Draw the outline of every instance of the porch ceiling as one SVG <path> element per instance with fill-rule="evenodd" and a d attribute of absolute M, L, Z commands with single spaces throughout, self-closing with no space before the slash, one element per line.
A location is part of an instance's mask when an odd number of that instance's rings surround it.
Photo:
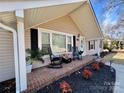
<path fill-rule="evenodd" d="M 0 22 L 15 29 L 16 29 L 16 20 L 15 13 L 13 12 L 0 12 Z"/>
<path fill-rule="evenodd" d="M 88 3 L 85 2 L 88 0 L 84 1 L 86 0 L 83 1 L 70 3 L 58 5 L 55 5 L 43 7 L 37 8 L 25 9 L 24 12 L 24 21 L 25 29 L 37 26 L 38 25 L 45 23 L 66 15 L 69 15 L 77 26 L 82 33 L 84 36 L 85 34 L 86 39 L 99 38 L 104 37 L 101 34 L 99 28 L 98 30 L 98 26 L 95 21 L 95 17 L 93 15 L 91 9 L 90 11 L 90 7 Z M 16 29 L 17 20 L 16 19 L 15 12 L 13 11 L 9 12 L 0 12 L 0 22 L 15 29 Z"/>
<path fill-rule="evenodd" d="M 25 29 L 35 26 L 40 24 L 45 23 L 52 20 L 56 19 L 56 18 L 64 16 L 70 13 L 76 9 L 77 8 L 81 6 L 85 1 L 85 0 L 84 1 L 69 3 L 65 4 L 57 5 L 48 6 L 39 8 L 25 9 L 24 12 L 24 21 Z M 16 19 L 15 12 L 13 11 L 9 11 L 11 12 L 0 12 L 0 22 L 15 29 L 16 29 L 17 20 Z"/>
<path fill-rule="evenodd" d="M 25 10 L 25 28 L 29 28 L 33 26 L 39 25 L 40 24 L 45 23 L 49 21 L 53 20 L 59 17 L 66 15 L 75 9 L 81 6 L 84 2 L 81 1 L 81 2 L 66 4 L 59 5 L 46 7 L 38 8 L 29 9 Z"/>

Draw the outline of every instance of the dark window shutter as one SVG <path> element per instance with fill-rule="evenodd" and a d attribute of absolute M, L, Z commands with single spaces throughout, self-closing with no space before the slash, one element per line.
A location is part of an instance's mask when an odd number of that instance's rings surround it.
<path fill-rule="evenodd" d="M 38 48 L 38 30 L 36 29 L 31 29 L 33 28 L 30 29 L 31 33 L 31 50 L 37 50 Z"/>
<path fill-rule="evenodd" d="M 90 41 L 88 41 L 89 51 L 90 49 Z"/>
<path fill-rule="evenodd" d="M 76 49 L 76 36 L 73 36 L 73 50 L 75 53 Z"/>
<path fill-rule="evenodd" d="M 94 50 L 95 48 L 95 39 L 94 41 Z"/>

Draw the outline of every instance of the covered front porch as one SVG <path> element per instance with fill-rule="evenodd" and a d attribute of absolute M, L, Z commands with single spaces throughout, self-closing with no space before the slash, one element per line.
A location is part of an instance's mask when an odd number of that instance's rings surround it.
<path fill-rule="evenodd" d="M 94 57 L 92 56 L 84 56 L 82 60 L 77 60 L 70 62 L 72 63 L 67 64 L 63 64 L 63 68 L 59 69 L 51 69 L 46 67 L 34 69 L 31 73 L 27 74 L 27 83 L 28 87 L 26 91 L 23 92 L 26 93 L 32 93 L 37 91 L 41 88 L 48 85 L 53 82 L 65 76 L 67 76 L 76 71 L 80 69 L 86 65 L 92 62 L 93 62 Z"/>
<path fill-rule="evenodd" d="M 3 64 L 2 67 L 6 66 L 4 67 L 6 68 L 2 68 L 3 72 L 0 72 L 5 75 L 5 76 L 0 75 L 2 76 L 1 81 L 2 81 L 16 77 L 16 92 L 18 93 L 25 90 L 30 93 L 31 92 L 44 86 L 70 73 L 71 73 L 87 64 L 87 63 L 91 62 L 93 58 L 90 56 L 84 56 L 89 54 L 89 50 L 93 53 L 98 53 L 100 52 L 99 47 L 100 40 L 99 40 L 101 36 L 98 28 L 94 19 L 94 17 L 91 10 L 89 2 L 86 0 L 79 0 L 71 2 L 72 1 L 68 2 L 65 0 L 65 3 L 56 1 L 55 4 L 51 3 L 45 5 L 44 3 L 39 6 L 31 6 L 30 4 L 34 2 L 29 2 L 30 7 L 28 7 L 17 9 L 12 10 L 8 12 L 4 12 L 0 13 L 1 19 L 2 20 L 0 26 L 3 30 L 0 29 L 1 33 L 5 36 L 11 33 L 13 38 L 11 40 L 12 44 L 11 48 L 7 45 L 9 41 L 6 40 L 6 36 L 2 43 L 3 45 L 5 41 L 6 43 L 6 48 L 3 52 L 8 55 L 7 49 L 11 50 L 9 53 L 12 57 L 12 63 L 11 65 L 10 60 L 5 60 L 10 56 L 6 56 L 6 58 L 2 59 L 1 63 L 5 63 L 8 62 L 11 67 L 12 64 L 14 68 L 15 65 L 15 70 L 14 70 L 10 72 L 14 73 L 9 76 L 6 76 L 6 74 L 9 73 L 9 69 L 8 69 L 6 64 Z M 84 58 L 80 61 L 73 61 L 72 63 L 68 64 L 63 64 L 63 68 L 59 69 L 49 69 L 44 67 L 35 69 L 29 74 L 26 73 L 26 59 L 25 61 L 26 55 L 25 50 L 29 48 L 32 49 L 36 48 L 43 49 L 44 44 L 49 44 L 54 51 L 59 52 L 64 52 L 62 51 L 71 52 L 73 52 L 69 49 L 74 46 L 81 48 L 79 49 L 83 48 L 84 53 L 83 54 Z M 96 48 L 92 49 L 92 51 L 88 49 L 88 40 L 94 40 L 94 44 L 96 44 Z M 62 44 L 56 44 L 56 37 L 53 41 L 54 36 L 58 37 L 59 35 L 62 39 Z M 35 29 L 36 34 L 33 37 L 31 34 L 31 29 Z M 42 39 L 44 33 L 50 37 Z M 75 45 L 73 41 L 73 36 L 75 36 L 75 41 Z M 4 33 L 6 30 L 6 35 Z M 55 44 L 53 43 L 55 40 Z M 7 11 L 9 10 L 4 9 Z M 7 79 L 4 78 L 7 77 Z M 34 43 L 31 42 L 33 41 Z"/>

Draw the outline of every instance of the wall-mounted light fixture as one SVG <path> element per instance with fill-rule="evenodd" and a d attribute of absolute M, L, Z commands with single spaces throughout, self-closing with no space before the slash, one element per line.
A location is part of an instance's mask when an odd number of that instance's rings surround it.
<path fill-rule="evenodd" d="M 77 40 L 78 42 L 80 38 L 80 34 L 78 34 L 77 36 Z"/>

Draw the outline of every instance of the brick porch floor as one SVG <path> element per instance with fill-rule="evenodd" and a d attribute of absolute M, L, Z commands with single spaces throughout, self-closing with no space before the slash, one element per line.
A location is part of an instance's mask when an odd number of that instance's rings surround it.
<path fill-rule="evenodd" d="M 27 80 L 28 85 L 28 89 L 25 91 L 23 92 L 26 93 L 36 93 L 36 91 L 45 86 L 48 85 L 54 81 L 59 79 L 72 73 L 80 69 L 87 64 L 92 62 L 93 58 L 92 56 L 86 56 L 84 57 L 83 58 L 83 59 L 79 61 L 80 60 L 76 60 L 68 64 L 63 64 L 63 68 L 57 69 L 48 68 L 44 67 L 33 70 L 31 73 L 27 74 L 27 79 L 28 81 Z"/>

